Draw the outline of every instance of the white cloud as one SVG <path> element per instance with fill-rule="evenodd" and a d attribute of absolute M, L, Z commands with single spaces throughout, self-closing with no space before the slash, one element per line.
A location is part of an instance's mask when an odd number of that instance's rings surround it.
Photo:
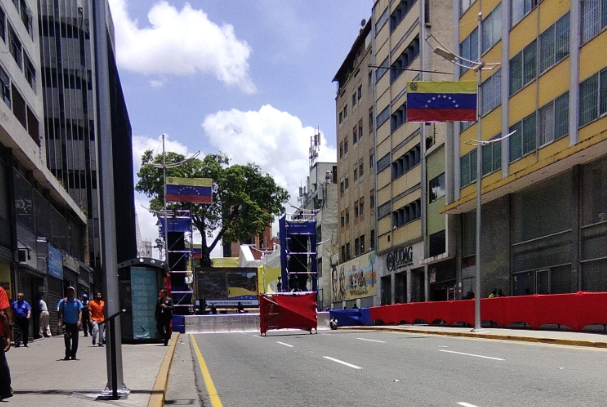
<path fill-rule="evenodd" d="M 163 86 L 168 81 L 165 79 L 161 80 L 152 80 L 150 81 L 150 85 L 155 88 L 159 88 Z"/>
<path fill-rule="evenodd" d="M 161 1 L 154 5 L 148 14 L 149 26 L 141 28 L 138 21 L 129 17 L 126 0 L 109 0 L 116 33 L 117 55 L 118 65 L 123 69 L 144 74 L 191 75 L 198 73 L 211 73 L 220 81 L 230 86 L 236 86 L 246 93 L 254 93 L 256 88 L 249 76 L 248 59 L 252 52 L 249 45 L 236 37 L 233 26 L 229 24 L 218 25 L 208 19 L 208 15 L 201 10 L 194 9 L 187 2 L 180 12 L 166 1 Z"/>
<path fill-rule="evenodd" d="M 257 111 L 249 111 L 245 112 L 233 109 L 229 111 L 221 111 L 206 117 L 202 125 L 211 142 L 218 150 L 227 154 L 231 158 L 233 163 L 243 164 L 254 163 L 258 165 L 266 172 L 273 176 L 277 184 L 287 189 L 291 196 L 291 203 L 296 205 L 299 185 L 304 185 L 309 172 L 309 158 L 310 136 L 315 135 L 316 129 L 304 126 L 299 118 L 268 105 L 264 105 Z M 318 161 L 336 162 L 336 150 L 328 146 L 326 138 L 321 132 L 321 144 Z"/>

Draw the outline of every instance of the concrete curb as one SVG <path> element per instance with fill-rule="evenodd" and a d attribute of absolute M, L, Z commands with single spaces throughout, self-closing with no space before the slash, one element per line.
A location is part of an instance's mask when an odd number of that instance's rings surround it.
<path fill-rule="evenodd" d="M 180 333 L 174 331 L 169 346 L 156 378 L 148 404 L 148 407 L 163 407 L 167 389 L 170 370 L 171 365 Z"/>
<path fill-rule="evenodd" d="M 340 327 L 339 330 L 352 330 L 383 331 L 422 334 L 442 336 L 449 336 L 503 340 L 527 342 L 542 343 L 573 346 L 588 347 L 607 349 L 607 342 L 588 341 L 580 340 L 565 339 L 541 337 L 535 337 L 511 335 L 493 334 L 474 333 L 439 331 L 431 331 L 415 329 L 384 328 L 368 327 Z"/>

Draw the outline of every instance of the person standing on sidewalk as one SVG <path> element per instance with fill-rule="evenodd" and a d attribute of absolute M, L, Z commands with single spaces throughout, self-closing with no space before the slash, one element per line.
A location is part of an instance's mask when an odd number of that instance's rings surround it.
<path fill-rule="evenodd" d="M 160 297 L 157 302 L 155 316 L 157 323 L 157 328 L 159 336 L 163 339 L 165 347 L 167 346 L 171 335 L 171 330 L 170 326 L 172 318 L 172 312 L 174 307 L 173 300 L 167 295 L 168 293 L 166 289 L 162 289 L 160 292 Z"/>
<path fill-rule="evenodd" d="M 0 357 L 0 399 L 9 398 L 13 396 L 13 391 L 11 387 L 11 380 L 10 371 L 5 353 L 9 351 L 11 345 L 9 319 L 8 318 L 10 308 L 10 304 L 5 290 L 0 285 L 0 346 L 2 350 Z"/>
<path fill-rule="evenodd" d="M 90 318 L 89 307 L 89 303 L 88 294 L 84 293 L 82 296 L 82 300 L 81 301 L 83 306 L 82 313 L 82 326 L 84 334 L 84 337 L 87 337 L 89 332 L 93 335 L 92 332 L 92 328 Z"/>
<path fill-rule="evenodd" d="M 38 304 L 40 309 L 39 326 L 39 337 L 51 337 L 50 324 L 49 326 L 50 317 L 47 305 L 42 296 L 40 294 Z"/>
<path fill-rule="evenodd" d="M 76 356 L 78 348 L 79 328 L 81 324 L 82 312 L 82 304 L 75 296 L 75 288 L 70 286 L 66 291 L 67 296 L 60 300 L 57 306 L 58 310 L 58 326 L 63 328 L 65 345 L 65 355 L 64 360 L 77 360 Z"/>
<path fill-rule="evenodd" d="M 105 304 L 102 298 L 102 294 L 99 292 L 97 292 L 93 301 L 89 302 L 88 308 L 89 308 L 90 317 L 92 322 L 92 328 L 91 332 L 92 338 L 92 344 L 95 345 L 96 343 L 96 337 L 98 334 L 98 346 L 101 347 L 103 346 L 103 338 L 104 324 L 100 323 L 104 321 L 104 312 Z"/>
<path fill-rule="evenodd" d="M 29 330 L 29 325 L 31 314 L 31 306 L 24 299 L 24 293 L 18 293 L 17 300 L 13 302 L 12 309 L 15 315 L 15 322 L 19 329 L 15 333 L 15 347 L 20 347 L 22 341 L 24 346 L 24 347 L 28 347 Z"/>

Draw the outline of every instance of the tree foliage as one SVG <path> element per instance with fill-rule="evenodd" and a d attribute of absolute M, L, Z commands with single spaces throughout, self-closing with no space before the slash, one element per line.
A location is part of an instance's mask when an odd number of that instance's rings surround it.
<path fill-rule="evenodd" d="M 166 177 L 197 178 L 211 178 L 217 186 L 213 190 L 213 204 L 167 203 L 167 210 L 174 211 L 185 209 L 191 210 L 193 223 L 203 236 L 202 243 L 203 265 L 210 265 L 210 254 L 221 238 L 225 242 L 245 241 L 262 232 L 271 224 L 276 216 L 284 213 L 284 205 L 289 199 L 288 191 L 277 185 L 269 174 L 264 174 L 259 166 L 251 163 L 244 165 L 231 165 L 226 154 L 210 154 L 201 159 L 197 158 L 191 159 L 178 166 L 166 169 Z M 150 198 L 151 210 L 163 211 L 164 200 L 163 158 L 161 154 L 154 156 L 152 150 L 146 150 L 142 156 L 141 168 L 138 173 L 139 179 L 135 189 Z M 166 166 L 184 161 L 187 157 L 173 152 L 166 152 L 165 157 Z M 207 241 L 216 230 L 220 231 L 209 245 Z"/>

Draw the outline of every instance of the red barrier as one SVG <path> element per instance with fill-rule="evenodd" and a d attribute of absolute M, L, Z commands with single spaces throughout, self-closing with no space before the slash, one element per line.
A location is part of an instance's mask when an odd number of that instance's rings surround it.
<path fill-rule="evenodd" d="M 260 326 L 261 334 L 266 334 L 268 330 L 282 329 L 287 328 L 295 328 L 310 331 L 317 330 L 316 301 L 316 292 L 311 293 L 259 294 L 260 318 Z"/>
<path fill-rule="evenodd" d="M 569 294 L 535 295 L 508 297 L 485 298 L 481 300 L 481 321 L 492 321 L 502 326 L 523 322 L 537 329 L 546 324 L 558 324 L 566 326 L 578 331 L 591 324 L 607 324 L 607 292 L 580 292 Z M 449 325 L 464 322 L 470 325 L 474 325 L 474 300 L 461 300 L 459 301 L 429 302 L 391 305 L 370 308 L 371 319 L 375 322 L 379 320 L 386 324 L 412 323 L 422 321 L 431 324 L 442 320 Z"/>

